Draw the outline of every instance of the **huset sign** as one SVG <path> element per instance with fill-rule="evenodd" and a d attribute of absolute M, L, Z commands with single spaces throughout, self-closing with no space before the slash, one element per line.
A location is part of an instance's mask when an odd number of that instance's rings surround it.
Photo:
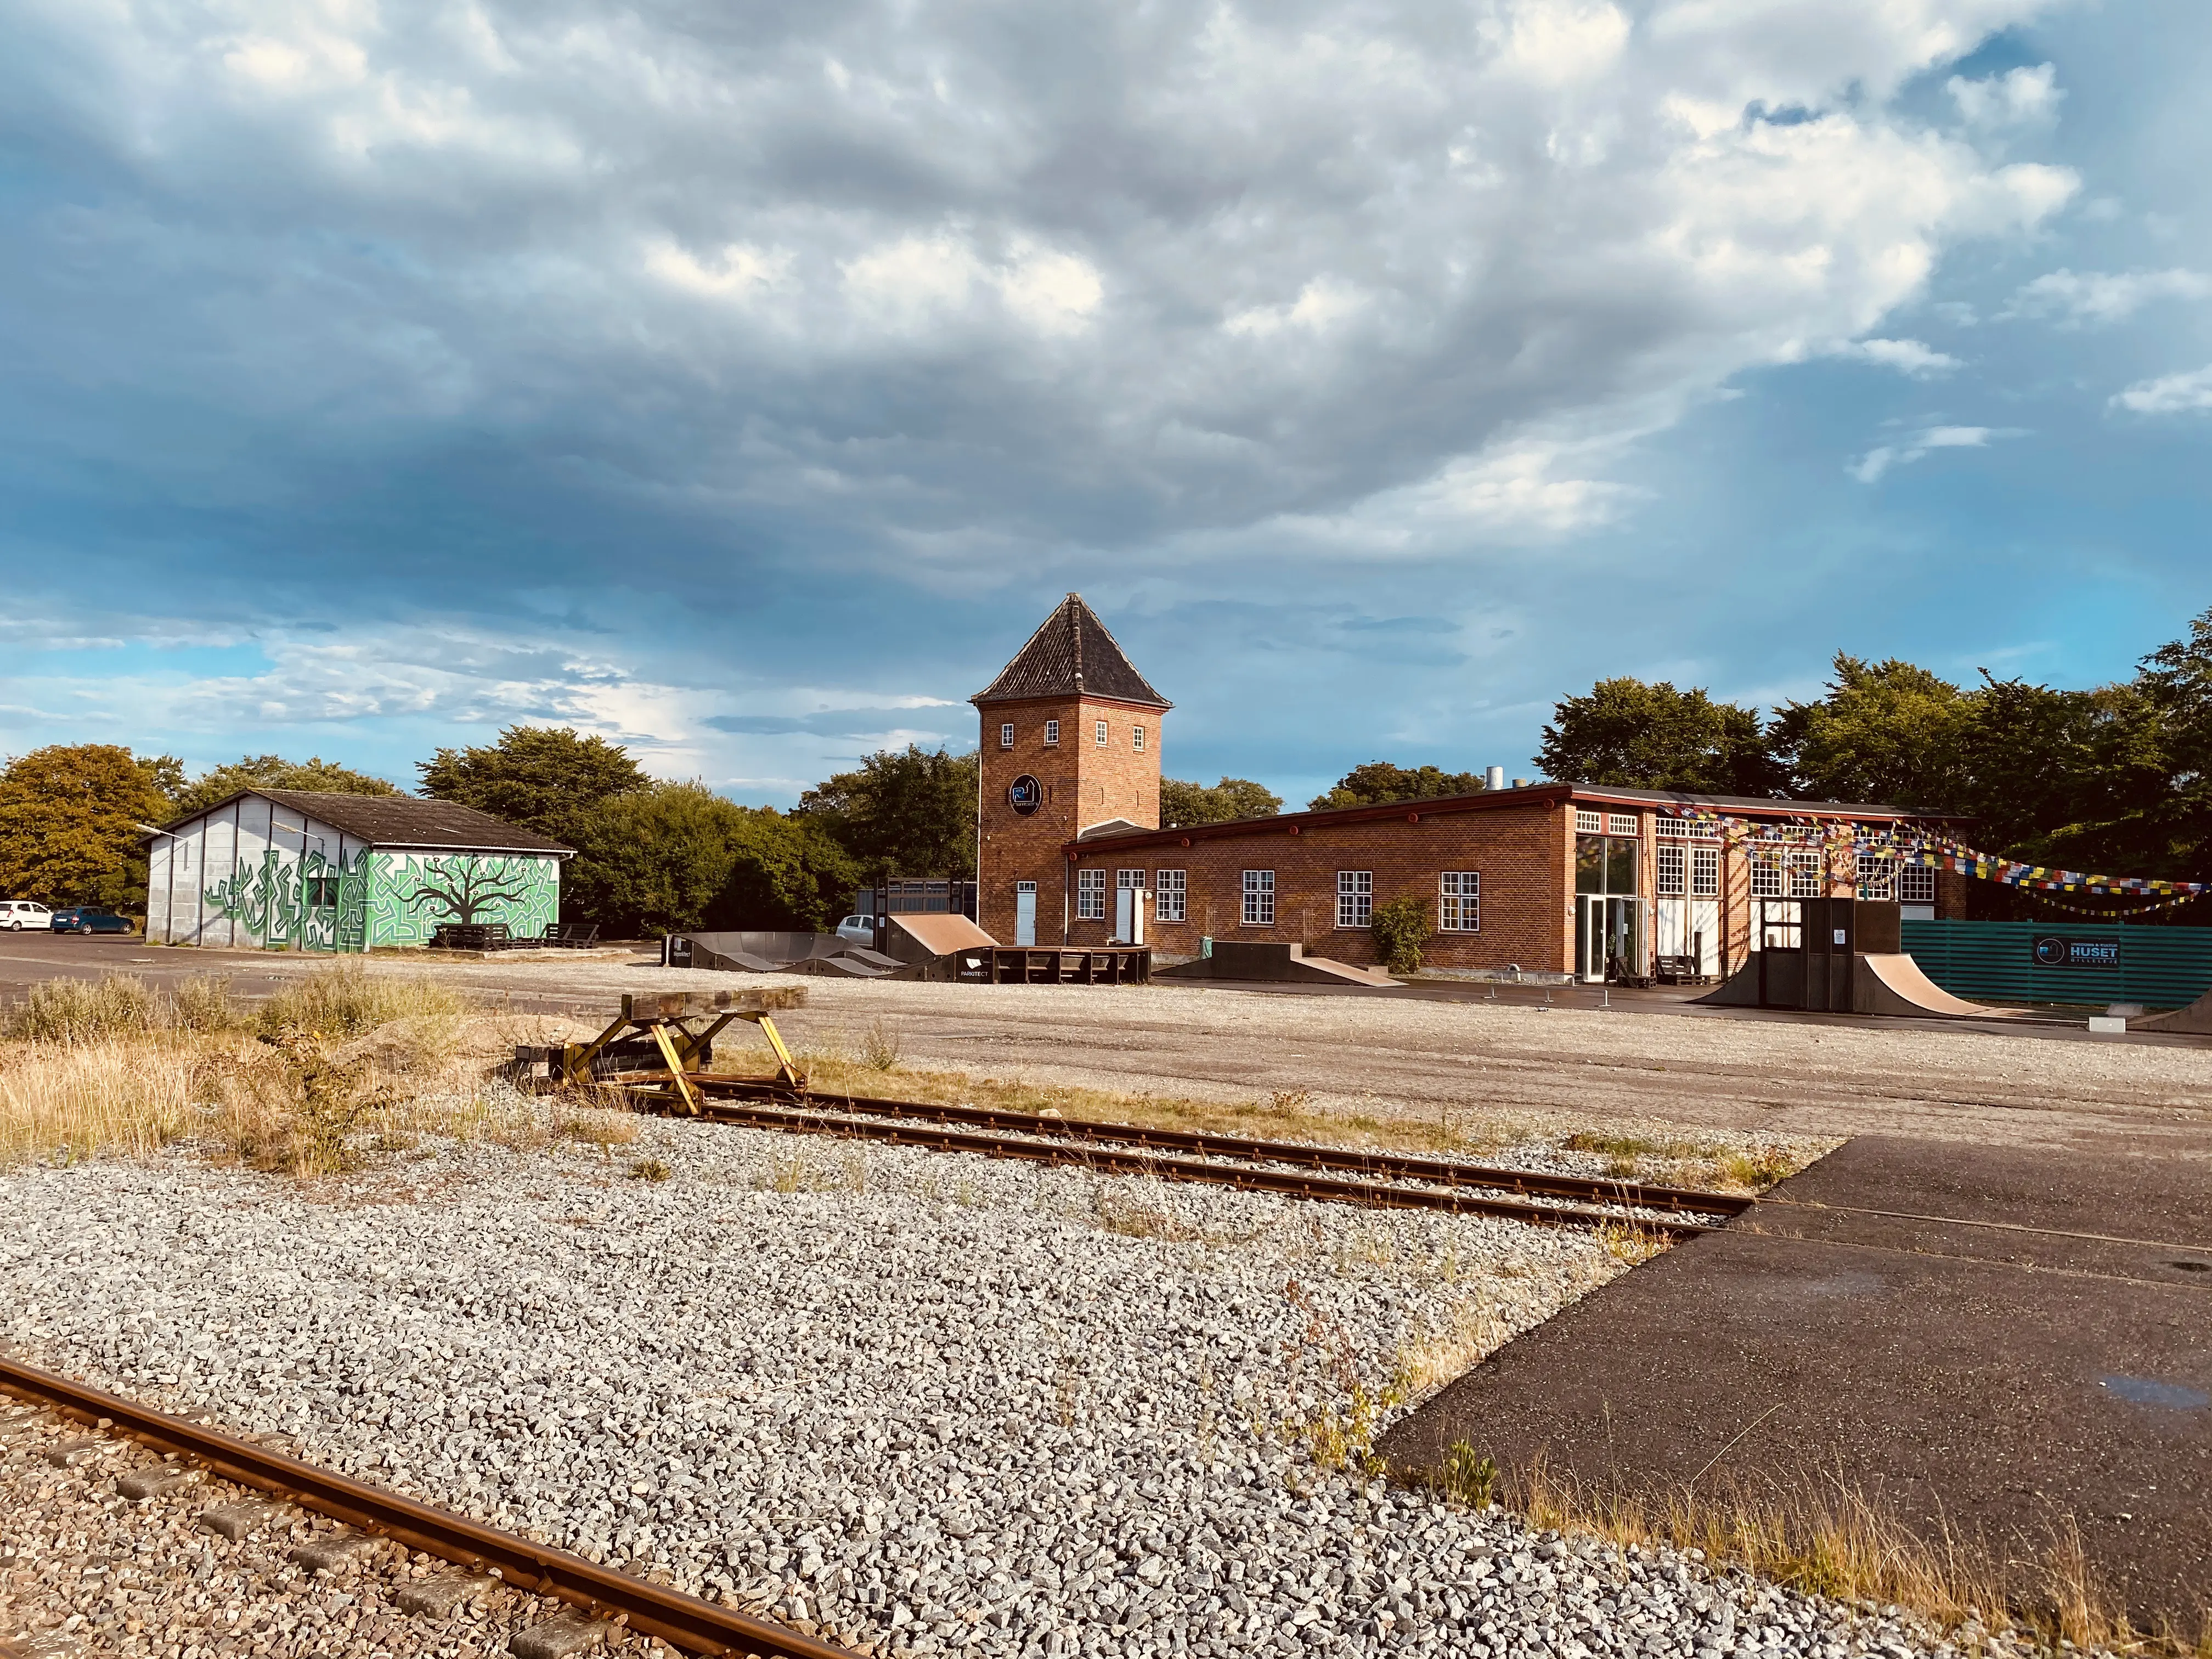
<path fill-rule="evenodd" d="M 2118 969 L 2120 966 L 2120 942 L 2118 939 L 2072 939 L 2055 935 L 2036 936 L 2031 947 L 2034 965 L 2045 968 L 2085 968 Z"/>

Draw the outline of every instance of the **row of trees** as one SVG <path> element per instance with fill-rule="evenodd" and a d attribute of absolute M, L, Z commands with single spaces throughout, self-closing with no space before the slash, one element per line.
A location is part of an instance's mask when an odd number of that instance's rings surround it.
<path fill-rule="evenodd" d="M 1822 696 L 1763 713 L 1694 689 L 1616 677 L 1557 703 L 1538 758 L 1546 776 L 1564 781 L 1747 796 L 1873 801 L 1973 816 L 1980 847 L 2035 862 L 2180 879 L 2212 879 L 2212 610 L 2179 640 L 2143 658 L 2130 680 L 2068 691 L 1988 674 L 1964 687 L 1907 662 L 1838 656 Z M 699 784 L 655 781 L 618 745 L 566 729 L 514 726 L 489 745 L 441 750 L 418 767 L 422 793 L 474 806 L 576 847 L 566 875 L 567 911 L 625 936 L 698 926 L 817 928 L 834 922 L 856 888 L 890 874 L 961 874 L 974 869 L 977 755 L 884 750 L 807 791 L 792 812 L 736 805 Z M 173 757 L 143 757 L 115 744 L 43 748 L 0 768 L 0 894 L 136 908 L 144 892 L 142 825 L 183 816 L 251 787 L 395 794 L 392 784 L 332 762 L 252 756 L 191 779 Z M 1481 775 L 1373 761 L 1354 768 L 1309 804 L 1314 809 L 1384 804 L 1480 791 Z M 1253 780 L 1224 777 L 1214 784 L 1164 780 L 1162 822 L 1194 825 L 1276 814 L 1283 799 Z"/>

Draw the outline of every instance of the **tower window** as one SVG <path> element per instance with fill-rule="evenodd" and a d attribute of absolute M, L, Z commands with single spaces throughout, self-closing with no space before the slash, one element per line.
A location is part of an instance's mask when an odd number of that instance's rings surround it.
<path fill-rule="evenodd" d="M 1094 730 L 1096 745 L 1101 747 L 1108 746 L 1109 739 L 1109 726 L 1107 721 L 1102 720 L 1095 722 Z"/>
<path fill-rule="evenodd" d="M 1000 744 L 1002 749 L 1012 749 L 1014 745 L 1015 726 L 1012 722 L 1001 724 L 1000 737 Z"/>
<path fill-rule="evenodd" d="M 1045 721 L 1044 743 L 1048 745 L 1057 745 L 1060 740 L 1060 723 L 1058 720 L 1053 719 Z"/>
<path fill-rule="evenodd" d="M 1145 726 L 1138 725 L 1133 728 L 1133 746 L 1135 750 L 1141 751 L 1145 750 L 1146 745 L 1146 734 Z"/>

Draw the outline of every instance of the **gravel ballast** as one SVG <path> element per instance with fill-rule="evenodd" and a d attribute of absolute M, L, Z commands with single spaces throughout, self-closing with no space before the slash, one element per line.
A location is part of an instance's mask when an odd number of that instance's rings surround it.
<path fill-rule="evenodd" d="M 234 1428 L 295 1437 L 313 1460 L 872 1651 L 1004 1655 L 1346 1653 L 1745 1655 L 1948 1651 L 1905 1620 L 1710 1575 L 1698 1563 L 1537 1535 L 1516 1520 L 1317 1468 L 1304 1432 L 1351 1425 L 1353 1387 L 1377 1399 L 1403 1357 L 1441 1364 L 1543 1318 L 1622 1267 L 1592 1236 L 1430 1213 L 1380 1212 L 957 1157 L 654 1121 L 619 1154 L 443 1143 L 423 1157 L 310 1187 L 173 1158 L 0 1176 L 0 1332 L 27 1357 L 140 1399 L 213 1407 Z"/>

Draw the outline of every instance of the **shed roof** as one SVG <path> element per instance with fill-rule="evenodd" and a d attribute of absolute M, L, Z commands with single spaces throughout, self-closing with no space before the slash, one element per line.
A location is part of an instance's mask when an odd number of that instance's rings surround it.
<path fill-rule="evenodd" d="M 166 830 L 200 818 L 251 794 L 306 814 L 369 844 L 405 848 L 570 855 L 574 848 L 471 807 L 441 799 L 258 787 L 240 791 L 215 805 L 171 821 Z"/>
<path fill-rule="evenodd" d="M 1086 696 L 1164 710 L 1172 708 L 1137 671 L 1106 628 L 1078 594 L 1070 592 L 989 686 L 969 699 L 976 705 L 1057 696 Z"/>

